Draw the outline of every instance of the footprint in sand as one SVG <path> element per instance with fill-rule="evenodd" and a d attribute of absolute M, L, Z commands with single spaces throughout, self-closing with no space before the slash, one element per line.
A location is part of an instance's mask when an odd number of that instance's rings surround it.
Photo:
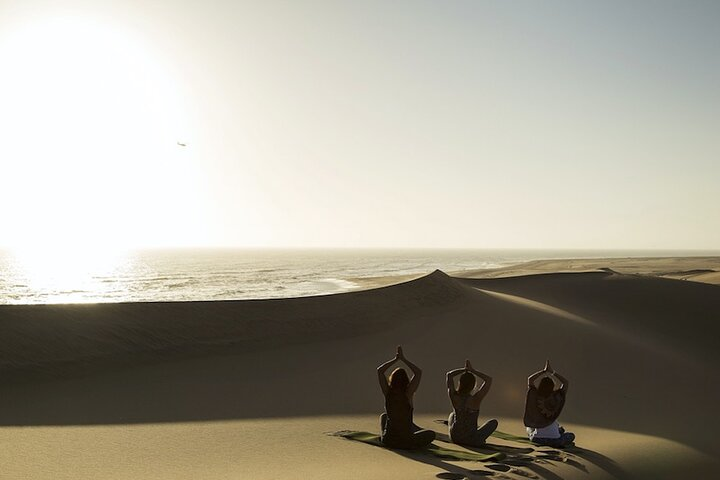
<path fill-rule="evenodd" d="M 450 480 L 469 480 L 467 479 L 469 478 L 462 474 L 450 472 L 444 472 L 436 474 L 436 477 L 441 479 Z"/>
<path fill-rule="evenodd" d="M 531 457 L 526 457 L 528 458 L 507 459 L 503 462 L 507 464 L 507 465 L 523 467 L 523 466 L 527 466 L 533 462 L 533 458 Z"/>
<path fill-rule="evenodd" d="M 548 450 L 543 449 L 537 451 L 541 454 L 554 455 L 560 455 L 564 453 L 558 450 Z"/>
<path fill-rule="evenodd" d="M 562 462 L 564 458 L 559 455 L 549 454 L 542 454 L 535 457 L 538 459 L 550 460 L 560 462 Z"/>
<path fill-rule="evenodd" d="M 541 478 L 537 475 L 531 472 L 527 472 L 516 468 L 514 468 L 508 473 L 511 473 L 515 475 L 527 478 L 536 479 Z"/>

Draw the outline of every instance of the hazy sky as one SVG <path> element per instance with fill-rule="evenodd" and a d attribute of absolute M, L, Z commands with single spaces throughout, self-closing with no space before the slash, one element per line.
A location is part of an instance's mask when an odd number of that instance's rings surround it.
<path fill-rule="evenodd" d="M 486 248 L 720 248 L 720 2 L 425 1 L 127 1 L 46 2 L 0 0 L 0 245 L 89 244 L 123 246 L 469 247 Z"/>

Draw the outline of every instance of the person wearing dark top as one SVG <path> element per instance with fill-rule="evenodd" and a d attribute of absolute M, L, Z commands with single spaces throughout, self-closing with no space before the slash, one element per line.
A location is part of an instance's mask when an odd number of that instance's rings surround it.
<path fill-rule="evenodd" d="M 569 383 L 567 379 L 553 370 L 547 360 L 543 370 L 537 372 L 528 377 L 528 390 L 524 418 L 524 422 L 529 438 L 533 443 L 555 447 L 563 447 L 571 445 L 576 437 L 573 433 L 567 432 L 560 426 L 557 420 L 564 406 Z M 559 388 L 555 388 L 555 377 L 560 384 Z M 539 385 L 536 387 L 535 382 L 541 378 Z"/>
<path fill-rule="evenodd" d="M 382 364 L 377 368 L 378 380 L 385 399 L 385 412 L 380 416 L 381 426 L 381 442 L 388 447 L 406 449 L 416 449 L 428 446 L 435 438 L 435 431 L 419 429 L 413 422 L 413 397 L 419 385 L 422 374 L 421 369 L 405 358 L 401 347 L 398 346 L 396 356 L 392 359 Z M 400 361 L 404 362 L 412 371 L 413 377 L 409 378 L 407 372 L 402 368 L 395 368 L 388 377 L 387 372 L 393 364 Z"/>
<path fill-rule="evenodd" d="M 492 383 L 492 378 L 474 369 L 467 359 L 464 367 L 448 371 L 446 377 L 449 398 L 453 407 L 448 419 L 449 435 L 452 441 L 457 444 L 478 447 L 484 445 L 486 440 L 498 426 L 497 420 L 493 419 L 478 428 L 479 405 L 487 394 Z M 474 392 L 478 377 L 483 380 L 483 384 Z M 455 379 L 459 376 L 458 388 L 455 388 Z"/>

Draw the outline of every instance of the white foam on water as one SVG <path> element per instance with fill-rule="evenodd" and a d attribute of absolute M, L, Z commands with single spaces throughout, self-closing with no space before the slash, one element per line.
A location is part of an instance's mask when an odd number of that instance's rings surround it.
<path fill-rule="evenodd" d="M 350 279 L 399 275 L 426 275 L 437 269 L 449 272 L 494 268 L 540 259 L 634 256 L 662 256 L 661 252 L 624 252 L 485 250 L 272 250 L 209 249 L 205 250 L 160 250 L 131 252 L 100 263 L 81 258 L 57 263 L 38 261 L 30 257 L 16 257 L 10 252 L 0 251 L 0 304 L 18 304 L 215 300 L 281 298 L 329 294 L 354 290 L 361 287 Z M 667 252 L 665 256 L 682 256 L 684 252 Z"/>

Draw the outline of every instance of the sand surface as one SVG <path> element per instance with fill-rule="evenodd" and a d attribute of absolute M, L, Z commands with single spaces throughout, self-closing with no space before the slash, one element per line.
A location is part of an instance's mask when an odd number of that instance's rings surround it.
<path fill-rule="evenodd" d="M 8 427 L 0 430 L 0 459 L 3 463 L 3 478 L 29 478 L 66 480 L 82 478 L 188 480 L 255 478 L 380 479 L 414 478 L 421 479 L 448 478 L 587 478 L 600 479 L 623 478 L 669 478 L 669 473 L 702 474 L 713 461 L 708 456 L 678 443 L 655 437 L 570 424 L 565 425 L 583 438 L 587 451 L 561 451 L 539 447 L 531 452 L 515 452 L 508 448 L 506 460 L 485 462 L 449 462 L 435 457 L 408 452 L 387 450 L 323 434 L 345 428 L 372 430 L 378 428 L 376 415 L 359 416 L 330 416 L 206 422 L 122 425 L 43 427 Z M 518 420 L 499 418 L 504 428 L 520 433 L 521 426 Z M 423 425 L 444 432 L 433 420 L 433 415 L 420 415 L 417 420 Z M 492 438 L 491 443 L 496 446 L 523 447 L 528 446 Z M 463 448 L 437 441 L 441 445 L 463 450 Z"/>
<path fill-rule="evenodd" d="M 660 259 L 601 261 L 602 266 L 577 263 L 575 270 L 548 263 L 515 268 L 499 278 L 496 272 L 465 272 L 462 279 L 439 272 L 398 285 L 338 295 L 285 300 L 0 307 L 0 478 L 463 478 L 649 478 L 680 478 L 717 472 L 720 446 L 715 438 L 720 422 L 715 412 L 720 402 L 718 335 L 720 316 L 720 286 L 670 277 L 667 272 L 715 270 L 717 257 L 698 263 L 698 259 Z M 393 355 L 397 343 L 424 371 L 423 382 L 416 396 L 415 409 L 419 424 L 442 431 L 432 420 L 446 416 L 449 406 L 444 386 L 444 372 L 460 365 L 466 357 L 494 378 L 493 388 L 481 407 L 481 417 L 499 417 L 503 431 L 520 434 L 526 377 L 547 359 L 572 382 L 561 422 L 576 432 L 585 457 L 544 460 L 537 450 L 525 464 L 448 462 L 421 455 L 402 454 L 330 436 L 324 432 L 345 429 L 378 431 L 377 418 L 383 403 L 373 368 Z"/>

